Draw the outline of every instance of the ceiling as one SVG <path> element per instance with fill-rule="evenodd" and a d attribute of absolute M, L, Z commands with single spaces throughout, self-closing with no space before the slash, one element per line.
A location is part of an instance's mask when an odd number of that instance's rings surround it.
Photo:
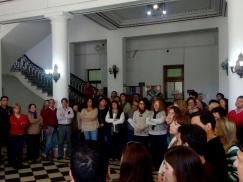
<path fill-rule="evenodd" d="M 169 0 L 165 1 L 157 1 L 161 8 L 162 5 L 164 9 L 160 8 L 155 11 L 152 7 L 153 4 L 142 4 L 135 6 L 135 5 L 128 7 L 122 7 L 122 8 L 103 11 L 92 13 L 86 13 L 85 16 L 91 19 L 97 23 L 105 27 L 110 30 L 114 30 L 115 29 L 131 27 L 163 23 L 179 21 L 196 19 L 213 17 L 220 16 L 224 16 L 226 13 L 226 9 L 227 5 L 225 0 Z M 147 13 L 148 10 L 152 10 L 152 15 L 148 16 Z M 162 10 L 166 10 L 166 15 L 161 14 Z"/>

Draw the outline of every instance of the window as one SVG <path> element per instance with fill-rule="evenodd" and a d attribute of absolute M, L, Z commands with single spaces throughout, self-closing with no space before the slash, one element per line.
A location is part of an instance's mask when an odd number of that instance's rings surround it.
<path fill-rule="evenodd" d="M 184 65 L 172 65 L 168 66 L 164 66 L 164 88 L 165 98 L 167 102 L 171 102 L 175 99 L 176 95 L 179 96 L 183 99 L 184 95 Z"/>
<path fill-rule="evenodd" d="M 88 81 L 90 84 L 98 89 L 102 89 L 101 86 L 101 69 L 88 69 Z"/>

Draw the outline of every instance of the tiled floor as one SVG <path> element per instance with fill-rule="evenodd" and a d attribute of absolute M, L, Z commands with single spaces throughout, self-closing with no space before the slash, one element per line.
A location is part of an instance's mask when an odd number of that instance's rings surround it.
<path fill-rule="evenodd" d="M 0 182 L 59 182 L 70 181 L 69 172 L 69 161 L 61 160 L 63 161 L 56 161 L 58 160 L 51 162 L 47 161 L 43 161 L 40 163 L 33 164 L 29 165 L 28 163 L 24 163 L 24 167 L 21 169 L 17 170 L 7 165 L 7 163 L 6 158 L 4 164 L 0 164 Z M 110 170 L 111 178 L 114 182 L 115 181 L 119 178 L 119 170 L 120 166 L 118 161 L 114 162 L 110 161 Z M 154 176 L 156 180 L 156 173 L 154 173 Z"/>
<path fill-rule="evenodd" d="M 64 161 L 66 160 L 59 161 L 55 160 L 52 162 L 47 161 L 43 161 L 40 163 L 32 164 L 24 163 L 24 167 L 18 170 L 15 169 L 7 165 L 7 162 L 5 158 L 4 163 L 0 163 L 0 182 L 53 182 L 70 181 L 69 172 L 69 161 Z M 120 167 L 118 162 L 110 162 L 110 168 L 111 178 L 115 180 L 119 178 L 119 167 Z"/>

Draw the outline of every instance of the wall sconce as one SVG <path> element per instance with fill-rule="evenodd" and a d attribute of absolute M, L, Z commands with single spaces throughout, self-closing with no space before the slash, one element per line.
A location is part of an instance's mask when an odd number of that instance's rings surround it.
<path fill-rule="evenodd" d="M 109 68 L 109 73 L 114 75 L 115 80 L 116 78 L 116 76 L 119 71 L 119 68 L 115 65 L 113 65 L 113 66 Z"/>
<path fill-rule="evenodd" d="M 228 68 L 229 64 L 228 63 L 228 59 L 226 60 L 225 61 L 221 63 L 221 66 L 222 70 L 225 70 L 227 75 L 228 75 Z"/>
<path fill-rule="evenodd" d="M 235 66 L 231 66 L 230 68 L 231 68 L 232 73 L 236 73 L 241 77 L 239 78 L 243 78 L 243 55 L 241 52 L 238 57 L 238 61 L 237 59 Z"/>
<path fill-rule="evenodd" d="M 58 67 L 56 63 L 54 66 L 54 69 L 53 70 L 49 69 L 46 69 L 45 72 L 46 74 L 50 75 L 52 79 L 56 82 L 60 79 L 60 73 L 58 73 Z"/>

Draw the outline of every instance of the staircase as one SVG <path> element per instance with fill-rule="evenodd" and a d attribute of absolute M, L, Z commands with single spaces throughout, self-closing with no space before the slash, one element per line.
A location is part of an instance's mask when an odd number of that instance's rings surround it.
<path fill-rule="evenodd" d="M 50 98 L 52 97 L 53 93 L 53 87 L 52 85 L 53 83 L 51 75 L 45 73 L 45 70 L 34 63 L 25 55 L 24 55 L 18 59 L 11 67 L 10 71 L 28 88 L 30 87 L 28 86 L 34 87 L 38 90 L 36 94 L 40 96 L 42 94 L 38 94 L 38 92 L 40 92 L 44 94 L 43 99 Z M 83 94 L 85 86 L 86 86 L 87 82 L 86 82 L 75 75 L 74 74 L 70 74 L 69 96 L 70 103 L 81 103 L 85 96 Z M 22 80 L 21 79 L 21 75 L 24 79 L 24 81 Z M 97 89 L 93 87 L 96 91 Z"/>

